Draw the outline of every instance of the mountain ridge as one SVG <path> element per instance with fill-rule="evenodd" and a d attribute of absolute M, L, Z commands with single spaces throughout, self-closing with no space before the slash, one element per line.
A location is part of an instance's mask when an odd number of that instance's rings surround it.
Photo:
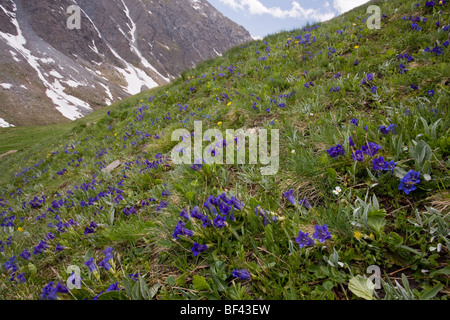
<path fill-rule="evenodd" d="M 0 67 L 2 71 L 0 77 L 0 100 L 4 103 L 0 110 L 0 119 L 13 125 L 49 124 L 79 118 L 95 110 L 147 89 L 168 83 L 186 69 L 194 66 L 201 61 L 218 56 L 231 47 L 251 40 L 250 34 L 243 28 L 225 17 L 205 0 L 179 1 L 117 0 L 111 1 L 63 0 L 56 6 L 50 1 L 28 2 L 24 0 L 7 0 L 0 5 Z M 67 20 L 75 13 L 66 9 L 75 4 L 80 10 L 80 29 L 69 29 Z"/>

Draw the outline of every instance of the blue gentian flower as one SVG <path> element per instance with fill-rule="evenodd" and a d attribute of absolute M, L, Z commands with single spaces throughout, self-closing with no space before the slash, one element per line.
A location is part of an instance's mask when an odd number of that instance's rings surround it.
<path fill-rule="evenodd" d="M 355 144 L 352 136 L 350 136 L 349 139 L 349 146 L 351 147 L 355 147 Z"/>
<path fill-rule="evenodd" d="M 383 157 L 381 157 L 373 159 L 372 163 L 373 165 L 373 170 L 377 171 L 381 171 L 384 170 L 386 162 Z"/>
<path fill-rule="evenodd" d="M 396 163 L 392 160 L 388 162 L 385 162 L 384 170 L 386 171 L 390 171 L 393 172 L 396 166 Z"/>
<path fill-rule="evenodd" d="M 172 235 L 175 240 L 178 240 L 180 235 L 186 236 L 189 237 L 193 236 L 193 231 L 189 230 L 190 229 L 185 228 L 185 223 L 180 220 L 179 220 L 175 228 L 173 235 Z"/>
<path fill-rule="evenodd" d="M 355 118 L 353 118 L 350 123 L 356 125 L 354 126 L 359 126 L 359 120 Z"/>
<path fill-rule="evenodd" d="M 332 236 L 331 235 L 328 231 L 327 229 L 327 225 L 326 224 L 322 226 L 316 225 L 315 228 L 315 233 L 313 234 L 313 238 L 318 240 L 321 243 L 329 239 L 331 239 Z"/>
<path fill-rule="evenodd" d="M 110 261 L 106 258 L 104 258 L 99 264 L 100 267 L 102 267 L 108 271 L 112 268 L 108 261 Z"/>
<path fill-rule="evenodd" d="M 139 273 L 130 273 L 132 274 L 128 274 L 128 277 L 132 280 L 137 282 L 139 279 Z"/>
<path fill-rule="evenodd" d="M 293 189 L 290 189 L 290 190 L 284 193 L 283 196 L 286 197 L 291 204 L 295 205 L 296 203 L 295 197 L 293 195 Z"/>
<path fill-rule="evenodd" d="M 194 245 L 191 249 L 192 253 L 193 251 L 194 256 L 197 256 L 202 252 L 208 249 L 208 247 L 207 245 L 203 245 L 196 243 L 194 243 Z"/>
<path fill-rule="evenodd" d="M 113 248 L 109 247 L 108 248 L 103 251 L 102 251 L 105 255 L 107 260 L 111 260 L 113 259 L 113 255 L 112 254 Z"/>
<path fill-rule="evenodd" d="M 298 236 L 295 240 L 296 243 L 298 243 L 300 248 L 307 246 L 311 246 L 315 244 L 314 240 L 310 238 L 309 233 L 306 233 L 306 234 L 301 231 L 300 230 Z"/>
<path fill-rule="evenodd" d="M 27 260 L 29 260 L 31 258 L 31 254 L 28 251 L 28 249 L 25 249 L 19 256 L 24 259 Z"/>
<path fill-rule="evenodd" d="M 385 125 L 380 125 L 378 128 L 381 133 L 386 135 L 389 134 L 389 130 L 388 127 L 384 126 Z"/>
<path fill-rule="evenodd" d="M 54 286 L 53 282 L 49 282 L 43 289 L 41 293 L 41 299 L 44 300 L 56 300 L 57 296 L 57 293 Z"/>
<path fill-rule="evenodd" d="M 120 291 L 119 286 L 118 288 L 119 282 L 117 282 L 111 285 L 110 286 L 106 291 L 108 292 L 113 291 Z"/>
<path fill-rule="evenodd" d="M 25 283 L 26 281 L 25 272 L 24 272 L 21 274 L 17 275 L 17 279 L 22 283 Z"/>
<path fill-rule="evenodd" d="M 364 145 L 361 147 L 361 151 L 365 154 L 371 157 L 375 156 L 379 150 L 383 149 L 382 148 L 381 146 L 375 143 L 369 142 L 368 145 Z"/>
<path fill-rule="evenodd" d="M 364 159 L 364 153 L 359 149 L 355 151 L 352 155 L 353 161 L 355 161 L 362 162 Z"/>
<path fill-rule="evenodd" d="M 299 204 L 304 206 L 305 208 L 309 210 L 311 209 L 311 205 L 306 198 L 305 198 L 301 200 L 300 199 Z"/>
<path fill-rule="evenodd" d="M 102 290 L 99 294 L 94 297 L 93 300 L 98 300 L 99 296 L 103 294 L 104 292 L 104 290 Z"/>
<path fill-rule="evenodd" d="M 234 269 L 232 273 L 233 277 L 235 277 L 239 279 L 240 280 L 249 280 L 251 279 L 251 275 L 248 271 L 244 269 L 240 270 L 238 269 Z"/>
<path fill-rule="evenodd" d="M 417 189 L 416 184 L 420 183 L 419 176 L 420 178 L 420 173 L 413 170 L 410 170 L 401 180 L 400 184 L 398 188 L 400 190 L 404 191 L 407 195 L 412 191 L 416 190 Z"/>
<path fill-rule="evenodd" d="M 187 210 L 183 209 L 180 213 L 180 218 L 182 218 L 186 220 L 190 220 L 189 214 L 188 214 Z"/>
<path fill-rule="evenodd" d="M 58 283 L 55 288 L 55 291 L 58 293 L 62 293 L 64 294 L 69 292 L 68 288 L 62 284 L 60 283 L 62 282 L 58 282 Z"/>
<path fill-rule="evenodd" d="M 87 267 L 88 266 L 89 269 L 92 273 L 95 269 L 96 271 L 96 266 L 93 260 L 93 258 L 90 258 L 89 260 L 84 263 Z"/>
<path fill-rule="evenodd" d="M 345 155 L 345 150 L 342 145 L 339 144 L 334 147 L 332 147 L 326 151 L 332 158 L 337 158 L 341 155 Z"/>
<path fill-rule="evenodd" d="M 65 250 L 67 248 L 63 246 L 62 247 L 58 242 L 57 246 L 56 244 L 55 253 L 61 251 Z"/>

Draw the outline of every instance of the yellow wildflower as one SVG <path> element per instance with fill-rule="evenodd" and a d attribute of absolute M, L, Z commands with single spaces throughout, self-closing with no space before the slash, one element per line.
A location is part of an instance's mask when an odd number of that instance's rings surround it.
<path fill-rule="evenodd" d="M 218 122 L 218 125 L 221 126 L 222 124 L 222 122 Z"/>
<path fill-rule="evenodd" d="M 230 106 L 232 104 L 231 100 L 227 105 L 228 106 Z"/>
<path fill-rule="evenodd" d="M 355 46 L 355 49 L 358 49 L 359 47 L 360 46 Z"/>
<path fill-rule="evenodd" d="M 354 237 L 358 240 L 360 240 L 362 235 L 359 231 L 355 231 L 354 233 Z"/>
<path fill-rule="evenodd" d="M 18 231 L 21 232 L 25 231 L 24 230 L 23 228 L 19 227 L 18 226 Z"/>

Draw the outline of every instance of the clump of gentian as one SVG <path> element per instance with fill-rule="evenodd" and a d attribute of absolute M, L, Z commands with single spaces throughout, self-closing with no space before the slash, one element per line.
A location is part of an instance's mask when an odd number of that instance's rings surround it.
<path fill-rule="evenodd" d="M 313 238 L 318 240 L 318 241 L 322 243 L 329 239 L 331 239 L 332 236 L 331 235 L 329 231 L 328 233 L 327 225 L 325 224 L 322 226 L 316 225 L 315 228 L 315 233 L 313 234 Z"/>
<path fill-rule="evenodd" d="M 44 300 L 55 300 L 58 298 L 57 293 L 62 293 L 64 294 L 69 292 L 67 288 L 63 285 L 60 282 L 55 286 L 53 282 L 49 282 L 43 289 L 41 293 L 41 299 Z"/>
<path fill-rule="evenodd" d="M 309 233 L 305 233 L 301 231 L 300 230 L 298 236 L 295 240 L 296 243 L 298 243 L 300 248 L 302 248 L 308 246 L 313 246 L 315 243 L 313 239 L 311 237 L 310 239 Z"/>
<path fill-rule="evenodd" d="M 345 150 L 342 145 L 339 144 L 327 150 L 327 152 L 331 157 L 336 159 L 337 158 L 342 155 L 343 157 L 345 154 Z"/>
<path fill-rule="evenodd" d="M 411 192 L 417 189 L 416 185 L 421 182 L 420 181 L 420 172 L 415 172 L 414 170 L 410 170 L 401 180 L 400 184 L 398 188 L 400 190 L 404 191 L 407 195 Z"/>
<path fill-rule="evenodd" d="M 178 240 L 180 235 L 189 237 L 193 236 L 193 231 L 189 230 L 190 229 L 185 228 L 185 224 L 183 221 L 179 220 L 175 228 L 173 235 L 172 235 L 175 240 Z"/>

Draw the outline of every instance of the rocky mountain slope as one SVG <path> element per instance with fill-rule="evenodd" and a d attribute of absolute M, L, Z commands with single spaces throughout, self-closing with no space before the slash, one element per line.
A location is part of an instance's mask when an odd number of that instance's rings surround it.
<path fill-rule="evenodd" d="M 76 0 L 44 1 L 6 0 L 0 3 L 0 126 L 46 124 L 76 119 L 104 106 L 145 89 L 168 83 L 186 69 L 195 66 L 198 62 L 220 55 L 229 48 L 251 40 L 251 36 L 245 29 L 226 18 L 205 0 L 110 0 L 106 1 Z M 77 8 L 79 8 L 79 30 L 76 25 Z M 74 10 L 68 8 L 75 5 Z"/>

